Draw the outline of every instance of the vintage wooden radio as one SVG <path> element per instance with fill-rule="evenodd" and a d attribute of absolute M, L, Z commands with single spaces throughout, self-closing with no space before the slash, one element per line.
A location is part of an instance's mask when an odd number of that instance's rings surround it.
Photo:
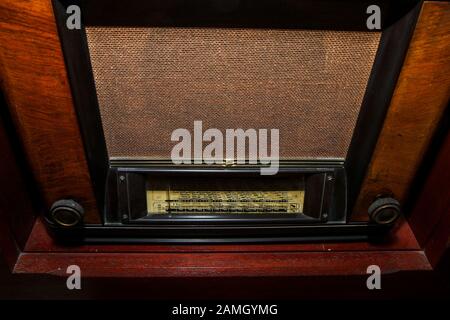
<path fill-rule="evenodd" d="M 305 1 L 237 0 L 95 1 L 55 0 L 51 1 L 8 1 L 1 5 L 1 47 L 2 84 L 16 135 L 44 204 L 43 211 L 48 229 L 60 239 L 90 242 L 256 242 L 331 240 L 362 240 L 388 232 L 402 212 L 408 216 L 408 201 L 414 194 L 414 181 L 427 152 L 438 138 L 450 92 L 450 6 L 448 2 L 392 1 Z M 188 136 L 181 161 L 173 161 L 174 148 L 181 140 L 180 131 Z"/>

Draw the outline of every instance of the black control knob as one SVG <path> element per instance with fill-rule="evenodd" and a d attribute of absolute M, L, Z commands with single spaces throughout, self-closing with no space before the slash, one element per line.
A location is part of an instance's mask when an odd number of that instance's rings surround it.
<path fill-rule="evenodd" d="M 59 225 L 63 227 L 72 227 L 82 222 L 84 215 L 84 210 L 82 206 L 75 201 L 70 199 L 62 199 L 54 202 L 50 209 L 50 217 L 52 221 Z"/>
<path fill-rule="evenodd" d="M 389 197 L 383 197 L 377 199 L 369 206 L 368 211 L 369 216 L 372 221 L 378 224 L 382 224 L 384 225 L 393 223 L 400 215 L 401 211 L 400 210 L 400 203 L 396 199 Z"/>

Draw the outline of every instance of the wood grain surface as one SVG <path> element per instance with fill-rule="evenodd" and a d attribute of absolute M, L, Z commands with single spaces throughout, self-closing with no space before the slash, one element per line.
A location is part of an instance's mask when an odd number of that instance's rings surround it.
<path fill-rule="evenodd" d="M 100 222 L 97 210 L 80 133 L 74 109 L 60 42 L 57 33 L 53 11 L 50 0 L 2 0 L 0 4 L 0 65 L 2 87 L 6 95 L 13 118 L 27 155 L 30 165 L 44 197 L 48 209 L 54 201 L 64 198 L 76 199 L 86 210 L 85 222 Z"/>
<path fill-rule="evenodd" d="M 422 191 L 408 220 L 420 245 L 424 247 L 430 262 L 435 266 L 439 263 L 446 250 L 450 249 L 450 131 L 446 137 L 433 165 L 433 167 L 426 181 Z"/>
<path fill-rule="evenodd" d="M 378 194 L 391 193 L 402 202 L 405 198 L 416 172 L 450 97 L 450 2 L 425 2 L 422 8 L 400 76 L 380 135 L 354 210 L 354 220 L 364 220 L 367 215 L 367 208 Z"/>
<path fill-rule="evenodd" d="M 83 271 L 83 277 L 234 277 L 238 276 L 267 277 L 280 276 L 284 277 L 295 276 L 301 276 L 360 275 L 367 274 L 367 267 L 374 264 L 379 265 L 383 272 L 388 274 L 403 271 L 432 270 L 425 255 L 422 251 L 389 251 L 385 252 L 340 252 L 323 254 L 319 252 L 287 253 L 278 252 L 248 253 L 132 253 L 93 253 L 87 254 L 67 253 L 63 254 L 41 253 L 21 253 L 14 270 L 15 273 L 40 273 L 67 276 L 66 270 L 69 265 L 78 265 Z"/>
<path fill-rule="evenodd" d="M 14 265 L 21 250 L 23 250 L 34 224 L 35 218 L 35 214 L 30 197 L 30 195 L 26 187 L 26 180 L 18 164 L 17 158 L 13 151 L 12 143 L 9 139 L 8 130 L 6 131 L 4 110 L 0 110 L 0 214 L 0 257 L 2 254 L 6 262 L 11 269 Z M 2 97 L 0 94 L 0 108 L 3 108 L 2 101 Z"/>

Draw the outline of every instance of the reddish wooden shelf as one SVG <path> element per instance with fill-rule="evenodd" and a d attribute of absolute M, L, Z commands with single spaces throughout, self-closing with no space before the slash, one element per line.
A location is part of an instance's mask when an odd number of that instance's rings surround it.
<path fill-rule="evenodd" d="M 43 273 L 67 277 L 66 269 L 70 265 L 78 265 L 83 272 L 83 276 L 92 277 L 237 277 L 275 277 L 349 275 L 365 275 L 368 265 L 378 265 L 384 274 L 388 274 L 403 271 L 420 271 L 432 270 L 425 255 L 422 251 L 409 251 L 363 252 L 331 252 L 327 253 L 317 252 L 268 252 L 200 253 L 46 253 L 21 253 L 14 269 L 14 273 Z"/>
<path fill-rule="evenodd" d="M 66 276 L 67 265 L 75 264 L 81 267 L 85 276 L 98 277 L 223 277 L 241 276 L 248 277 L 342 275 L 364 275 L 369 265 L 375 264 L 380 266 L 385 274 L 402 271 L 432 270 L 425 255 L 421 250 L 407 222 L 401 221 L 392 236 L 383 243 L 374 244 L 363 242 L 334 243 L 280 244 L 171 245 L 85 245 L 73 247 L 61 246 L 49 236 L 42 221 L 38 218 L 24 249 L 19 256 L 14 268 L 14 273 L 42 273 L 54 275 Z"/>

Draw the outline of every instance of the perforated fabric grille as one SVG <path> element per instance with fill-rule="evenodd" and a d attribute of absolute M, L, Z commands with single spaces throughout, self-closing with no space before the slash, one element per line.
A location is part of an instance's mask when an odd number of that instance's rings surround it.
<path fill-rule="evenodd" d="M 380 39 L 380 33 L 366 32 L 253 29 L 87 27 L 86 32 L 101 115 L 109 156 L 114 158 L 147 159 L 169 159 L 172 148 L 176 143 L 171 141 L 172 131 L 178 128 L 193 130 L 194 120 L 203 121 L 203 131 L 209 128 L 228 129 L 280 129 L 280 155 L 282 159 L 344 158 L 347 152 Z"/>

